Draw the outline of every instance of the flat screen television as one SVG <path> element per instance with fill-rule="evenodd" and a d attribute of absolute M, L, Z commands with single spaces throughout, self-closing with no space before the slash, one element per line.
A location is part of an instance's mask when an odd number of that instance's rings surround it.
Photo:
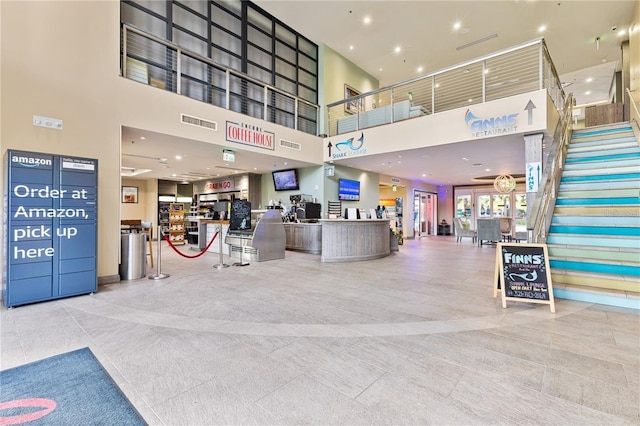
<path fill-rule="evenodd" d="M 295 169 L 287 169 L 289 170 L 273 171 L 272 173 L 274 185 L 276 191 L 299 190 L 299 184 L 297 170 Z"/>
<path fill-rule="evenodd" d="M 345 201 L 360 201 L 360 182 L 358 181 L 346 179 L 339 179 L 339 184 L 338 199 Z"/>

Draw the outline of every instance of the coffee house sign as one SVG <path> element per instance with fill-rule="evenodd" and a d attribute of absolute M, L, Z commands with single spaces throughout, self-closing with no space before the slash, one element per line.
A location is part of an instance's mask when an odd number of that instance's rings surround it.
<path fill-rule="evenodd" d="M 266 149 L 274 150 L 274 133 L 264 131 L 261 127 L 244 123 L 236 123 L 228 121 L 226 123 L 226 140 L 229 141 Z"/>

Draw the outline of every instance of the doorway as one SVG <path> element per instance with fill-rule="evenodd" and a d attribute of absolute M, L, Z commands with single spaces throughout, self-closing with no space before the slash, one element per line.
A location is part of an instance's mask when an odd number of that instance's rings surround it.
<path fill-rule="evenodd" d="M 417 237 L 432 235 L 436 234 L 435 226 L 437 226 L 437 195 L 438 194 L 415 190 L 414 193 L 414 235 Z"/>

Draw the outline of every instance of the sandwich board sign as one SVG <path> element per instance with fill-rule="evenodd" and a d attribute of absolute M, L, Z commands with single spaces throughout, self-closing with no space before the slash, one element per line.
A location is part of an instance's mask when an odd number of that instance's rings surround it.
<path fill-rule="evenodd" d="M 552 284 L 550 272 L 548 253 L 546 244 L 514 243 L 498 243 L 496 249 L 496 265 L 494 281 L 494 298 L 497 294 L 497 290 L 501 291 L 503 308 L 507 308 L 507 301 L 515 301 L 544 304 L 548 304 L 552 313 L 555 313 L 555 308 Z"/>

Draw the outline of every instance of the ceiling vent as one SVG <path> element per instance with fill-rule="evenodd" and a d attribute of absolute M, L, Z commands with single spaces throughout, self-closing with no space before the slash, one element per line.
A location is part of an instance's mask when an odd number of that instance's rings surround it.
<path fill-rule="evenodd" d="M 457 48 L 455 49 L 459 51 L 475 45 L 480 44 L 482 43 L 498 37 L 498 33 L 494 33 L 481 38 L 461 46 L 455 47 Z"/>
<path fill-rule="evenodd" d="M 217 123 L 199 118 L 191 116 L 185 114 L 181 114 L 181 123 L 208 129 L 210 130 L 217 131 Z"/>
<path fill-rule="evenodd" d="M 282 139 L 280 139 L 279 143 L 280 147 L 282 147 L 299 151 L 301 151 L 301 145 L 298 143 L 289 141 Z"/>

